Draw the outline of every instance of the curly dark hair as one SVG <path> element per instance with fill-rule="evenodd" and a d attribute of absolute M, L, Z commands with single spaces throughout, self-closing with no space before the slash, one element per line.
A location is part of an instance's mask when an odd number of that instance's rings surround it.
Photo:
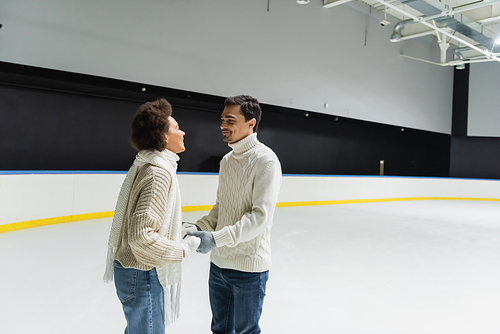
<path fill-rule="evenodd" d="M 130 139 L 132 145 L 137 151 L 146 150 L 156 150 L 161 151 L 165 149 L 167 145 L 165 134 L 168 133 L 169 125 L 169 118 L 172 114 L 172 106 L 166 99 L 162 98 L 155 101 L 147 102 L 140 106 L 131 124 L 132 133 Z"/>
<path fill-rule="evenodd" d="M 239 105 L 241 112 L 245 118 L 246 123 L 255 117 L 256 123 L 252 131 L 256 133 L 261 118 L 262 112 L 259 103 L 257 99 L 251 96 L 247 95 L 236 95 L 238 96 L 228 97 L 225 101 L 225 106 Z"/>

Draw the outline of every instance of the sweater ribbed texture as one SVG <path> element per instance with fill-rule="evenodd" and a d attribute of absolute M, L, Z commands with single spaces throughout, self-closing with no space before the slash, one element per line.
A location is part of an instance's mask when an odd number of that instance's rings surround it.
<path fill-rule="evenodd" d="M 281 183 L 281 165 L 275 153 L 269 148 L 257 140 L 257 134 L 253 134 L 230 146 L 233 150 L 223 157 L 220 165 L 219 180 L 216 203 L 208 215 L 201 218 L 196 224 L 203 230 L 212 232 L 217 246 L 211 253 L 211 261 L 219 267 L 233 269 L 248 272 L 261 272 L 271 269 L 271 248 L 270 239 L 274 213 Z"/>
<path fill-rule="evenodd" d="M 182 261 L 183 257 L 183 247 L 174 241 L 164 237 L 160 237 L 158 233 L 163 223 L 163 218 L 166 214 L 168 191 L 171 181 L 171 176 L 161 168 L 147 164 L 139 168 L 131 190 L 115 258 L 125 267 L 135 268 L 141 270 L 150 270 L 155 267 Z"/>

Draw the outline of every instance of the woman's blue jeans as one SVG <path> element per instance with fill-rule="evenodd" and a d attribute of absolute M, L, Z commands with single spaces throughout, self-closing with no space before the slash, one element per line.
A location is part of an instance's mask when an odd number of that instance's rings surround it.
<path fill-rule="evenodd" d="M 124 268 L 116 259 L 114 262 L 114 281 L 118 297 L 122 303 L 123 309 L 127 323 L 124 334 L 165 334 L 164 291 L 158 279 L 155 267 L 148 271 L 143 271 L 132 268 Z"/>
<path fill-rule="evenodd" d="M 212 320 L 211 329 L 214 334 L 256 334 L 261 333 L 259 322 L 262 311 L 268 275 L 268 271 L 256 273 L 245 272 L 229 269 L 222 269 L 211 262 L 209 282 L 209 291 L 210 303 L 212 311 Z"/>

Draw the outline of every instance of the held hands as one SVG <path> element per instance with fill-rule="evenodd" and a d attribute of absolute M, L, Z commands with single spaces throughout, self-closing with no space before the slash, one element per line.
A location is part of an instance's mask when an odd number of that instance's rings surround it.
<path fill-rule="evenodd" d="M 198 247 L 199 247 L 200 243 L 200 238 L 192 236 L 187 236 L 181 243 L 181 244 L 184 250 L 184 257 L 186 257 L 195 252 Z"/>
<path fill-rule="evenodd" d="M 196 251 L 200 253 L 205 254 L 212 250 L 216 245 L 213 235 L 211 232 L 201 231 L 189 231 L 188 230 L 187 235 L 199 238 L 201 241 L 199 246 Z"/>
<path fill-rule="evenodd" d="M 200 230 L 197 226 L 196 224 L 188 222 L 182 222 L 182 224 L 181 235 L 182 239 L 186 238 L 188 230 L 189 231 L 198 231 Z"/>

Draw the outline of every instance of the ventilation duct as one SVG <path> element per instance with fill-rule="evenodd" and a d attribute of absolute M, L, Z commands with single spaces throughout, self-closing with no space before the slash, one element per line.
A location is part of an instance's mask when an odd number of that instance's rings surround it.
<path fill-rule="evenodd" d="M 464 58 L 462 54 L 460 49 L 455 49 L 454 52 L 455 57 L 462 61 L 464 60 Z M 457 70 L 461 70 L 465 69 L 465 64 L 463 63 L 459 64 L 456 67 Z"/>
<path fill-rule="evenodd" d="M 390 38 L 390 41 L 393 42 L 400 42 L 402 37 L 402 31 L 405 27 L 407 25 L 417 23 L 412 19 L 407 19 L 409 20 L 401 21 L 396 24 L 393 30 L 393 32 Z"/>
<path fill-rule="evenodd" d="M 414 9 L 426 16 L 423 19 L 427 20 L 431 18 L 437 23 L 443 26 L 448 27 L 457 32 L 473 40 L 487 49 L 492 51 L 495 46 L 494 33 L 469 19 L 460 13 L 456 13 L 448 15 L 443 15 L 443 14 L 451 11 L 442 3 L 436 0 L 400 0 L 401 3 Z"/>

